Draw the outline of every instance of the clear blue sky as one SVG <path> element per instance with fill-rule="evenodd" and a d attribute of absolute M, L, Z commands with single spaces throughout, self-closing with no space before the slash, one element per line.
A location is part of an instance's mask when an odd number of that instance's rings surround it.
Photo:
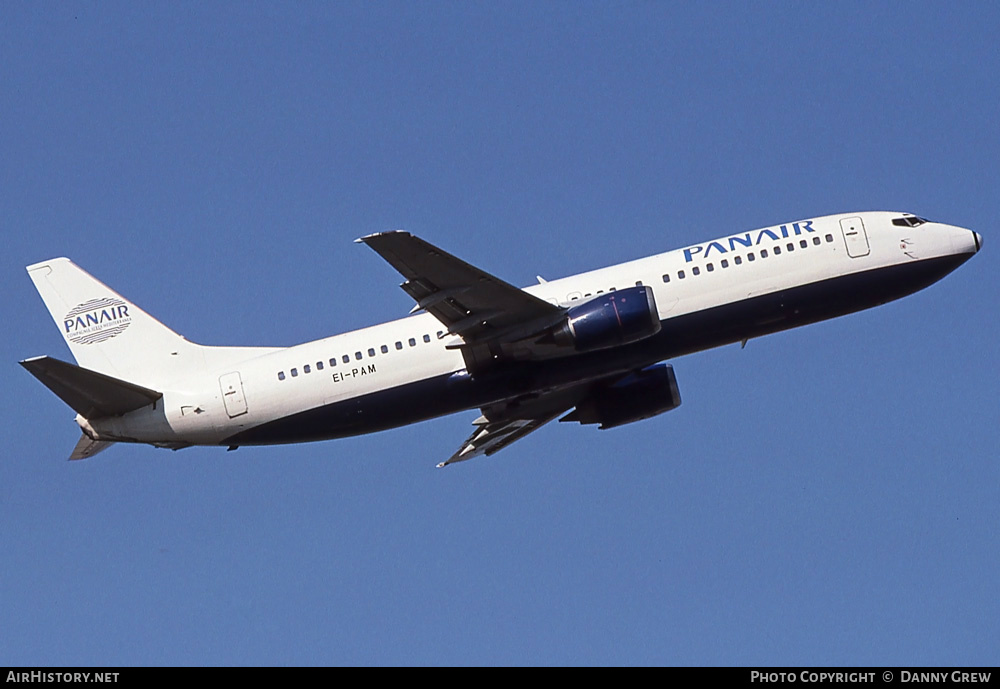
<path fill-rule="evenodd" d="M 996 664 L 1000 647 L 1000 490 L 997 352 L 1000 12 L 996 3 L 527 3 L 7 3 L 0 7 L 0 280 L 5 295 L 1 410 L 6 426 L 0 470 L 0 663 L 17 664 Z M 748 229 L 828 213 L 873 209 L 904 210 L 982 232 L 986 249 L 950 277 L 918 294 L 875 310 L 674 361 L 684 403 L 676 412 L 609 432 L 556 423 L 491 458 L 435 470 L 467 435 L 476 411 L 362 438 L 277 448 L 163 450 L 120 445 L 85 463 L 65 461 L 79 435 L 70 410 L 15 363 L 32 355 L 70 356 L 22 268 L 49 257 L 66 255 L 190 339 L 205 344 L 290 345 L 404 315 L 412 307 L 394 270 L 353 238 L 378 230 L 405 228 L 518 285 L 566 275 Z"/>

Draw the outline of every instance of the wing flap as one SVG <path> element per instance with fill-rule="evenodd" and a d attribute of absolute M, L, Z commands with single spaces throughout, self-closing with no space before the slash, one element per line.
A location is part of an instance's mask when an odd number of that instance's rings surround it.
<path fill-rule="evenodd" d="M 97 418 L 107 416 L 119 416 L 156 402 L 162 397 L 162 393 L 56 359 L 46 356 L 24 360 L 19 363 L 61 399 L 84 418 Z"/>

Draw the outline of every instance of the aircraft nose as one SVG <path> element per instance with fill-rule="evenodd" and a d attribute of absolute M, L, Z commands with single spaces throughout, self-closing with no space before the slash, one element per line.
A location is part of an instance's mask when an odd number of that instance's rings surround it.
<path fill-rule="evenodd" d="M 972 230 L 958 226 L 945 226 L 950 236 L 953 253 L 959 254 L 976 254 L 980 249 L 983 241 L 981 235 Z"/>

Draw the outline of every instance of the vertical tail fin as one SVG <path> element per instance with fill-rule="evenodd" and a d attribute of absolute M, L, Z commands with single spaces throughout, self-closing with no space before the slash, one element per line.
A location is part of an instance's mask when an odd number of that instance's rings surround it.
<path fill-rule="evenodd" d="M 184 359 L 188 366 L 199 347 L 189 342 L 65 258 L 57 258 L 28 266 L 27 271 L 78 364 L 82 367 L 124 380 L 154 387 Z"/>

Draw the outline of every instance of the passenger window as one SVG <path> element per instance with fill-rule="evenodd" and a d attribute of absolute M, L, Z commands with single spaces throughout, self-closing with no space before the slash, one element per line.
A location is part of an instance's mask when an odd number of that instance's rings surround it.
<path fill-rule="evenodd" d="M 401 341 L 396 341 L 395 344 L 395 349 L 397 350 L 401 350 L 403 349 L 403 345 Z"/>
<path fill-rule="evenodd" d="M 423 340 L 425 343 L 429 343 L 431 341 L 430 338 L 429 334 L 425 334 L 424 336 L 423 334 Z"/>
<path fill-rule="evenodd" d="M 357 351 L 355 354 L 355 359 L 357 360 L 361 360 L 363 357 L 363 355 L 361 351 Z"/>
<path fill-rule="evenodd" d="M 696 276 L 700 274 L 700 267 L 696 266 L 692 268 L 692 274 Z"/>
<path fill-rule="evenodd" d="M 640 281 L 636 281 L 635 286 L 642 286 L 643 284 L 641 280 Z"/>
<path fill-rule="evenodd" d="M 590 293 L 585 293 L 584 295 L 585 299 L 587 297 L 589 297 L 593 295 Z"/>
<path fill-rule="evenodd" d="M 825 235 L 825 237 L 826 243 L 832 243 L 833 241 L 833 236 L 830 234 Z"/>
<path fill-rule="evenodd" d="M 742 264 L 742 258 L 741 256 L 738 256 L 734 257 L 734 262 L 737 266 Z"/>
<path fill-rule="evenodd" d="M 794 247 L 795 248 L 793 243 L 788 243 L 786 246 L 787 251 L 791 252 L 794 251 Z"/>
<path fill-rule="evenodd" d="M 409 338 L 408 343 L 410 347 L 414 347 L 416 346 L 416 342 L 415 338 Z"/>
<path fill-rule="evenodd" d="M 727 259 L 723 259 L 721 262 L 721 266 L 722 268 L 726 268 L 730 265 L 729 264 Z"/>
<path fill-rule="evenodd" d="M 290 371 L 292 377 L 296 377 L 298 376 L 298 372 L 297 368 L 292 368 Z"/>
<path fill-rule="evenodd" d="M 283 371 L 279 371 L 277 375 L 279 381 L 282 381 L 286 379 L 285 374 Z"/>
<path fill-rule="evenodd" d="M 318 361 L 317 363 L 316 361 L 316 369 L 319 370 L 323 370 L 324 366 L 324 364 L 322 361 Z"/>
<path fill-rule="evenodd" d="M 337 364 L 336 358 L 332 358 L 330 359 L 329 360 L 329 364 L 331 367 L 335 367 Z"/>
<path fill-rule="evenodd" d="M 760 251 L 761 258 L 767 258 L 768 256 L 768 251 L 765 249 Z M 750 253 L 750 260 L 753 260 L 752 256 L 754 255 Z"/>
<path fill-rule="evenodd" d="M 342 356 L 342 362 L 346 364 L 350 362 L 350 358 L 349 355 L 346 354 Z"/>
<path fill-rule="evenodd" d="M 780 255 L 782 249 L 778 246 L 774 246 L 773 249 L 773 253 L 776 255 Z M 764 256 L 766 252 L 762 251 L 762 256 Z"/>
<path fill-rule="evenodd" d="M 387 345 L 382 345 L 380 348 L 381 353 L 386 354 L 384 353 L 388 353 L 388 349 Z"/>
<path fill-rule="evenodd" d="M 799 243 L 801 248 L 806 248 L 808 247 L 808 243 L 805 239 L 801 239 Z"/>
<path fill-rule="evenodd" d="M 307 373 L 311 373 L 311 366 L 307 364 L 303 367 L 304 373 L 309 374 Z"/>
<path fill-rule="evenodd" d="M 669 274 L 664 274 L 662 277 L 663 282 L 666 283 L 670 282 L 670 278 Z"/>
<path fill-rule="evenodd" d="M 821 239 L 818 237 L 813 237 L 813 244 L 816 245 L 820 245 L 821 243 Z"/>
<path fill-rule="evenodd" d="M 706 270 L 709 272 L 713 272 L 714 270 L 714 266 L 712 263 L 708 263 L 706 266 Z"/>
<path fill-rule="evenodd" d="M 375 355 L 375 349 L 373 348 L 369 348 L 368 351 L 368 356 L 370 357 L 374 357 Z"/>
<path fill-rule="evenodd" d="M 679 279 L 683 279 L 686 277 L 685 272 L 684 270 L 680 270 L 679 272 L 678 270 L 678 277 Z"/>
<path fill-rule="evenodd" d="M 751 262 L 755 261 L 755 255 L 753 252 L 749 252 L 747 256 L 747 261 Z M 762 252 L 762 256 L 766 257 L 766 250 Z"/>

